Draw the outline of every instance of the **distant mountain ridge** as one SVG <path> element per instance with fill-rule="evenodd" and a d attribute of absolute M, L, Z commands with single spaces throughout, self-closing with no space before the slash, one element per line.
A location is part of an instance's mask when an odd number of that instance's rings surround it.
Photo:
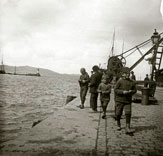
<path fill-rule="evenodd" d="M 29 66 L 16 66 L 16 73 L 19 74 L 30 74 L 28 73 L 32 74 L 36 74 L 38 69 L 38 68 Z M 39 68 L 39 72 L 41 76 L 57 76 L 64 75 L 71 76 L 75 77 L 79 75 L 73 74 L 61 74 L 48 69 L 40 68 Z M 15 71 L 15 66 L 4 65 L 5 71 L 7 73 L 14 73 Z"/>

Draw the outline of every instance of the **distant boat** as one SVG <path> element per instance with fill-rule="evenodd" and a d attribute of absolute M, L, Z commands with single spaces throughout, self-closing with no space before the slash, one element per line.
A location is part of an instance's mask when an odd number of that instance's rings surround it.
<path fill-rule="evenodd" d="M 2 59 L 0 67 L 0 74 L 5 74 L 6 72 L 5 73 L 5 68 L 3 62 L 3 56 Z"/>
<path fill-rule="evenodd" d="M 17 73 L 16 71 L 16 67 L 15 65 L 14 72 L 13 73 L 7 72 L 5 70 L 5 65 L 3 64 L 3 60 L 0 66 L 0 74 L 4 74 L 15 75 L 28 76 L 35 76 L 40 77 L 41 76 L 39 72 L 39 68 L 37 69 L 37 73 L 29 73 L 25 74 Z"/>
<path fill-rule="evenodd" d="M 6 74 L 6 72 L 2 70 L 0 70 L 0 74 Z"/>
<path fill-rule="evenodd" d="M 38 67 L 37 72 L 35 75 L 34 73 L 22 74 L 20 75 L 31 76 L 36 76 L 40 77 L 41 76 L 39 72 L 39 68 Z M 19 75 L 21 74 L 16 74 L 16 68 L 15 71 L 14 75 Z"/>
<path fill-rule="evenodd" d="M 41 76 L 40 73 L 32 74 L 33 73 L 24 74 L 27 76 L 39 76 L 37 77 Z"/>
<path fill-rule="evenodd" d="M 5 66 L 3 60 L 3 55 L 2 53 L 2 58 L 0 68 L 0 74 L 4 74 L 17 75 L 31 76 L 36 76 L 40 77 L 41 76 L 39 72 L 39 68 L 37 68 L 37 73 L 33 74 L 35 73 L 21 74 L 17 73 L 16 71 L 16 67 L 15 65 L 14 72 L 15 73 L 10 73 L 5 71 Z"/>

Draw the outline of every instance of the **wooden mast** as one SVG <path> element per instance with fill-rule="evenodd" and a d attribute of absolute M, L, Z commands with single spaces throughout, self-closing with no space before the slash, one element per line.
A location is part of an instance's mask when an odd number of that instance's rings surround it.
<path fill-rule="evenodd" d="M 111 56 L 110 57 L 114 56 L 114 47 L 115 35 L 115 28 L 114 30 L 113 37 L 113 41 L 111 51 Z"/>
<path fill-rule="evenodd" d="M 1 74 L 5 74 L 5 69 L 3 61 L 3 53 L 2 55 L 1 65 L 0 72 Z"/>

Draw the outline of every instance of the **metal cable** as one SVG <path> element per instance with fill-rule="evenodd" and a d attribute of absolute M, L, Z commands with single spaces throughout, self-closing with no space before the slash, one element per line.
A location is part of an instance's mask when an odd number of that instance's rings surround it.
<path fill-rule="evenodd" d="M 137 49 L 134 49 L 136 50 L 132 50 L 134 51 L 132 52 L 125 57 L 123 58 L 126 58 L 135 52 Z"/>
<path fill-rule="evenodd" d="M 132 54 L 137 50 L 139 49 L 137 48 L 140 48 L 146 45 L 152 41 L 150 39 L 148 42 L 143 44 L 144 45 L 140 45 L 139 47 L 136 46 L 134 51 L 133 51 L 124 58 L 126 58 Z M 129 52 L 129 51 L 128 50 L 128 52 Z"/>
<path fill-rule="evenodd" d="M 150 41 L 151 43 L 151 39 L 149 39 L 145 41 L 134 47 L 126 51 L 119 55 L 117 56 L 124 55 L 126 53 L 127 53 L 132 50 L 136 48 L 137 47 L 141 47 L 149 43 Z M 161 36 L 163 33 L 162 31 L 159 35 Z"/>

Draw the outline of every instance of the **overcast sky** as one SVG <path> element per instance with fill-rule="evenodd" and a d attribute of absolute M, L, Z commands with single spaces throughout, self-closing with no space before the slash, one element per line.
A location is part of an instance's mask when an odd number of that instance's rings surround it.
<path fill-rule="evenodd" d="M 124 39 L 124 50 L 127 50 L 144 41 L 150 38 L 156 28 L 160 33 L 163 32 L 163 19 L 161 15 L 161 0 L 0 0 L 0 46 L 1 50 L 0 52 L 1 58 L 3 52 L 4 62 L 5 64 L 17 66 L 27 65 L 37 67 L 46 68 L 60 73 L 79 74 L 80 68 L 85 67 L 89 74 L 93 65 L 101 63 L 104 67 L 106 63 L 111 50 L 113 33 L 115 28 L 115 55 L 122 53 L 122 44 Z M 146 62 L 133 69 L 139 78 L 141 76 L 143 77 L 145 73 L 142 70 L 149 72 L 149 64 Z M 131 66 L 141 55 L 137 52 L 130 57 L 127 58 L 127 66 Z M 162 13 L 163 11 L 163 3 L 162 5 Z"/>

